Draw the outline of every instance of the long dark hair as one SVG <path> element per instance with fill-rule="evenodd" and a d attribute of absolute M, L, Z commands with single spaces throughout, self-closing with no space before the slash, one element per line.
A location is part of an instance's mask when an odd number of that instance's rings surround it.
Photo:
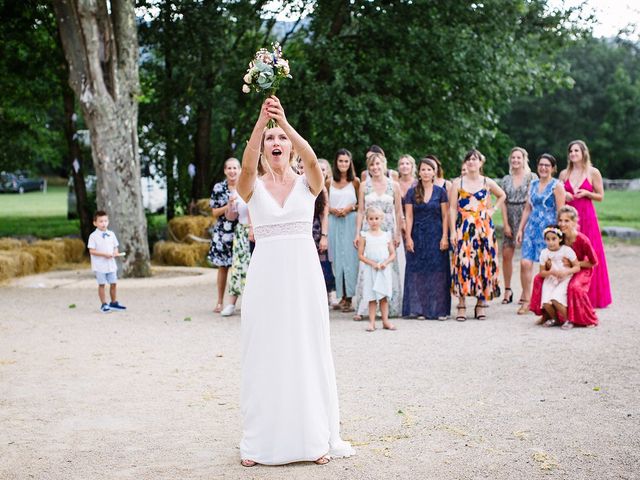
<path fill-rule="evenodd" d="M 334 181 L 339 182 L 341 179 L 341 174 L 338 168 L 337 164 L 337 160 L 340 156 L 344 155 L 348 156 L 350 162 L 350 166 L 346 173 L 347 173 L 347 181 L 352 182 L 356 177 L 355 173 L 355 169 L 353 164 L 352 155 L 350 151 L 344 148 L 340 148 L 336 153 L 332 167 L 332 174 Z"/>
<path fill-rule="evenodd" d="M 316 198 L 314 206 L 314 218 L 320 219 L 326 206 L 327 200 L 326 190 L 323 188 Z"/>
<path fill-rule="evenodd" d="M 415 200 L 417 204 L 424 203 L 425 193 L 423 184 L 421 179 L 419 175 L 421 165 L 424 164 L 429 165 L 434 171 L 434 181 L 437 174 L 437 164 L 432 158 L 426 157 L 419 160 L 417 165 L 418 181 L 415 187 Z"/>
<path fill-rule="evenodd" d="M 444 172 L 441 161 L 434 155 L 433 154 L 429 154 L 425 156 L 425 158 L 433 160 L 436 164 L 437 165 L 436 172 L 436 177 L 439 178 L 444 179 Z"/>

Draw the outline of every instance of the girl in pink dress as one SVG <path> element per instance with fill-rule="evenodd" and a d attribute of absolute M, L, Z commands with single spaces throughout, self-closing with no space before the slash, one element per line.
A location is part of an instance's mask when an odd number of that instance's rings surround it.
<path fill-rule="evenodd" d="M 566 193 L 566 204 L 572 206 L 577 210 L 579 221 L 579 231 L 588 237 L 597 256 L 598 260 L 597 264 L 594 268 L 589 291 L 589 298 L 594 308 L 606 308 L 612 301 L 605 253 L 597 217 L 593 201 L 602 201 L 604 196 L 602 177 L 599 171 L 591 165 L 589 150 L 585 143 L 579 139 L 570 143 L 568 147 L 568 167 L 560 173 L 560 180 L 564 182 Z"/>

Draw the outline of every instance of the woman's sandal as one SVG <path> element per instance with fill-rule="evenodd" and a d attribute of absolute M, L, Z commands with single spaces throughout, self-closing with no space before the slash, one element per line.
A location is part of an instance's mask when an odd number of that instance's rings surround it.
<path fill-rule="evenodd" d="M 507 287 L 505 289 L 505 295 L 501 303 L 504 304 L 509 304 L 513 302 L 513 292 L 511 288 Z M 507 292 L 509 292 L 509 294 L 507 297 Z"/>
<path fill-rule="evenodd" d="M 222 311 L 223 307 L 223 305 L 221 304 L 217 304 L 213 311 L 215 313 L 220 313 Z"/>
<path fill-rule="evenodd" d="M 257 465 L 257 462 L 247 459 L 242 459 L 241 461 L 241 465 L 244 467 L 253 467 Z"/>
<path fill-rule="evenodd" d="M 315 464 L 320 465 L 324 465 L 328 464 L 331 460 L 330 457 L 326 456 L 323 456 L 314 461 Z"/>
<path fill-rule="evenodd" d="M 544 327 L 552 327 L 560 325 L 562 325 L 554 319 L 548 319 L 542 323 L 543 328 Z"/>
<path fill-rule="evenodd" d="M 384 323 L 383 325 L 383 329 L 388 330 L 397 330 L 395 326 L 396 325 L 394 325 L 390 323 L 386 325 Z"/>
<path fill-rule="evenodd" d="M 457 314 L 455 319 L 458 321 L 466 321 L 466 315 L 462 315 L 461 312 L 467 313 L 466 312 L 466 306 L 457 306 Z"/>
<path fill-rule="evenodd" d="M 574 324 L 568 321 L 566 321 L 561 327 L 561 329 L 566 330 L 572 329 L 574 328 Z"/>
<path fill-rule="evenodd" d="M 529 307 L 529 302 L 530 301 L 526 300 L 521 305 L 517 312 L 518 315 L 523 315 L 528 314 L 530 310 Z"/>
<path fill-rule="evenodd" d="M 364 330 L 367 332 L 373 332 L 377 329 L 374 327 L 368 327 Z"/>
<path fill-rule="evenodd" d="M 487 317 L 485 313 L 484 315 L 484 310 L 481 310 L 482 313 L 478 314 L 478 309 L 482 309 L 486 308 L 486 305 L 480 304 L 476 304 L 474 308 L 474 318 L 480 320 L 486 320 Z"/>

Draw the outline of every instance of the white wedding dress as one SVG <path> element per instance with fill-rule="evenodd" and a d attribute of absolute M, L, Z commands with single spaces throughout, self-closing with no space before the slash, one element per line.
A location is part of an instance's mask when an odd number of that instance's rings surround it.
<path fill-rule="evenodd" d="M 339 431 L 339 410 L 334 366 L 331 352 L 328 305 L 325 284 L 312 234 L 312 221 L 315 198 L 303 177 L 298 177 L 283 206 L 267 190 L 262 180 L 258 178 L 248 205 L 257 246 L 251 257 L 242 303 L 242 378 L 241 409 L 243 421 L 243 437 L 240 444 L 241 458 L 268 465 L 275 465 L 301 461 L 312 461 L 324 456 L 349 456 L 355 453 L 350 444 L 341 439 Z"/>

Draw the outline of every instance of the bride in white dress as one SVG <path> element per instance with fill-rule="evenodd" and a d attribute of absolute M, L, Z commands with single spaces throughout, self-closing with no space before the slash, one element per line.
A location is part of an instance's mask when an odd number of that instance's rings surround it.
<path fill-rule="evenodd" d="M 248 270 L 242 305 L 242 377 L 241 410 L 243 422 L 243 435 L 240 445 L 242 465 L 251 467 L 256 464 L 275 465 L 304 461 L 327 464 L 331 457 L 349 456 L 355 453 L 351 445 L 340 438 L 338 399 L 330 341 L 328 304 L 324 279 L 312 235 L 312 221 L 315 198 L 323 188 L 323 177 L 314 151 L 287 121 L 284 110 L 277 98 L 273 96 L 265 100 L 243 156 L 241 173 L 236 190 L 248 204 L 256 242 Z M 300 156 L 304 165 L 305 176 L 298 176 L 289 166 L 295 152 Z M 269 119 L 277 120 L 278 127 L 266 129 Z"/>

